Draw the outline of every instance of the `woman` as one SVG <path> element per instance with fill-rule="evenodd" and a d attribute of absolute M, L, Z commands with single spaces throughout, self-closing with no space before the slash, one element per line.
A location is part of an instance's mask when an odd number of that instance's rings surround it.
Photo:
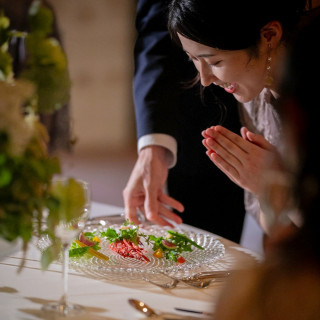
<path fill-rule="evenodd" d="M 241 130 L 241 137 L 220 126 L 214 126 L 203 131 L 204 138 L 203 143 L 207 149 L 207 154 L 211 161 L 218 167 L 234 182 L 245 189 L 245 199 L 246 211 L 254 216 L 260 223 L 267 233 L 273 221 L 261 212 L 259 201 L 264 180 L 264 176 L 277 154 L 276 149 L 280 148 L 279 142 L 281 137 L 279 116 L 274 107 L 275 100 L 278 96 L 275 89 L 280 63 L 284 55 L 287 42 L 304 12 L 305 0 L 261 1 L 247 0 L 243 1 L 233 0 L 226 1 L 216 0 L 173 0 L 170 5 L 168 28 L 172 36 L 183 48 L 198 70 L 201 82 L 204 87 L 213 84 L 222 87 L 242 104 L 239 110 L 244 127 Z"/>
<path fill-rule="evenodd" d="M 270 236 L 273 242 L 265 261 L 262 265 L 254 269 L 235 276 L 226 287 L 222 294 L 216 312 L 215 319 L 224 320 L 242 319 L 251 320 L 276 320 L 297 319 L 311 320 L 320 319 L 320 238 L 319 234 L 320 188 L 320 156 L 317 148 L 320 138 L 318 114 L 319 97 L 320 49 L 317 43 L 320 31 L 320 14 L 319 9 L 313 18 L 300 31 L 291 49 L 280 89 L 279 113 L 283 123 L 285 152 L 283 156 L 286 171 L 294 176 L 293 194 L 304 221 L 302 226 L 288 237 L 288 227 L 279 226 Z"/>

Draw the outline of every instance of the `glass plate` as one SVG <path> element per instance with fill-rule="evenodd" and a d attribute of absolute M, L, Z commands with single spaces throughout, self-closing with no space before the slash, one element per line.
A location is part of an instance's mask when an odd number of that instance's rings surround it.
<path fill-rule="evenodd" d="M 70 268 L 95 278 L 101 278 L 111 280 L 124 280 L 141 279 L 146 276 L 156 276 L 164 273 L 179 278 L 183 278 L 194 274 L 203 269 L 203 265 L 213 267 L 216 260 L 225 255 L 225 248 L 223 244 L 212 235 L 195 233 L 179 228 L 175 228 L 175 231 L 185 234 L 189 238 L 204 248 L 204 251 L 193 247 L 193 252 L 183 252 L 182 255 L 187 262 L 181 264 L 162 258 L 160 259 L 153 256 L 152 246 L 147 244 L 142 240 L 145 251 L 145 255 L 150 259 L 150 263 L 131 258 L 126 258 L 112 251 L 109 247 L 109 242 L 102 239 L 99 252 L 110 257 L 108 261 L 93 257 L 89 259 L 83 258 L 70 258 L 69 266 Z M 167 231 L 173 228 L 150 225 L 139 228 L 139 232 L 155 235 L 157 237 L 167 235 Z M 38 243 L 39 250 L 44 250 L 49 244 L 48 239 L 41 239 Z M 104 231 L 107 227 L 92 227 L 88 226 L 84 231 Z M 121 224 L 107 226 L 117 230 Z"/>

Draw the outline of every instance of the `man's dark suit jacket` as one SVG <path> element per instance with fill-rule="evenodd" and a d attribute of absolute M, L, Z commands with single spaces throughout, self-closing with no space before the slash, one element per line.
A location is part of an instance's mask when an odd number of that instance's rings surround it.
<path fill-rule="evenodd" d="M 220 124 L 239 134 L 240 126 L 236 102 L 232 95 L 228 94 L 220 88 L 213 85 L 205 89 L 203 102 L 200 96 L 200 85 L 187 89 L 187 83 L 197 75 L 196 69 L 182 49 L 172 42 L 167 29 L 167 18 L 168 2 L 163 0 L 137 0 L 137 6 L 136 23 L 137 35 L 135 51 L 134 98 L 137 132 L 137 137 L 152 133 L 164 133 L 174 136 L 178 143 L 178 160 L 176 166 L 169 171 L 168 186 L 169 194 L 184 204 L 185 212 L 181 214 L 184 222 L 212 232 L 238 242 L 241 234 L 244 215 L 244 207 L 243 190 L 228 179 L 206 156 L 202 140 L 201 131 L 213 125 Z"/>

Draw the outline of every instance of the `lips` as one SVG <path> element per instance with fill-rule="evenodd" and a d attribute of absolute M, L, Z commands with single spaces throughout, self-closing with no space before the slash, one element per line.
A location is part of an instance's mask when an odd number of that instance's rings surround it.
<path fill-rule="evenodd" d="M 232 94 L 233 93 L 236 91 L 237 87 L 236 83 L 232 83 L 226 82 L 228 83 L 223 83 L 225 84 L 221 85 L 222 89 L 223 87 L 225 91 Z"/>

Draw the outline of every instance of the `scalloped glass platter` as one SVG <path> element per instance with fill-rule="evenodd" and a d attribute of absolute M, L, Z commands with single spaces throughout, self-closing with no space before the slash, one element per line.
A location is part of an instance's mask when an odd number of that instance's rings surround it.
<path fill-rule="evenodd" d="M 187 262 L 181 264 L 162 258 L 154 258 L 152 247 L 142 240 L 145 251 L 145 255 L 150 259 L 150 263 L 131 258 L 126 258 L 112 251 L 109 247 L 108 241 L 102 239 L 99 252 L 110 257 L 108 261 L 93 257 L 89 259 L 85 258 L 70 258 L 69 263 L 70 268 L 90 276 L 97 278 L 102 278 L 110 280 L 128 280 L 141 279 L 146 276 L 154 276 L 162 274 L 167 274 L 179 278 L 184 278 L 203 270 L 203 266 L 214 267 L 215 262 L 225 255 L 225 248 L 221 241 L 209 234 L 201 234 L 189 231 L 179 228 L 173 230 L 184 234 L 199 245 L 205 250 L 194 248 L 192 252 L 183 252 L 182 255 Z M 139 231 L 147 234 L 151 234 L 157 237 L 167 235 L 167 230 L 171 230 L 171 228 L 154 225 L 149 225 L 142 227 L 140 226 Z M 42 252 L 50 243 L 49 239 L 43 238 L 38 241 L 37 245 Z M 107 227 L 92 227 L 88 226 L 84 231 L 103 231 Z M 116 229 L 120 229 L 121 224 L 107 226 Z"/>

